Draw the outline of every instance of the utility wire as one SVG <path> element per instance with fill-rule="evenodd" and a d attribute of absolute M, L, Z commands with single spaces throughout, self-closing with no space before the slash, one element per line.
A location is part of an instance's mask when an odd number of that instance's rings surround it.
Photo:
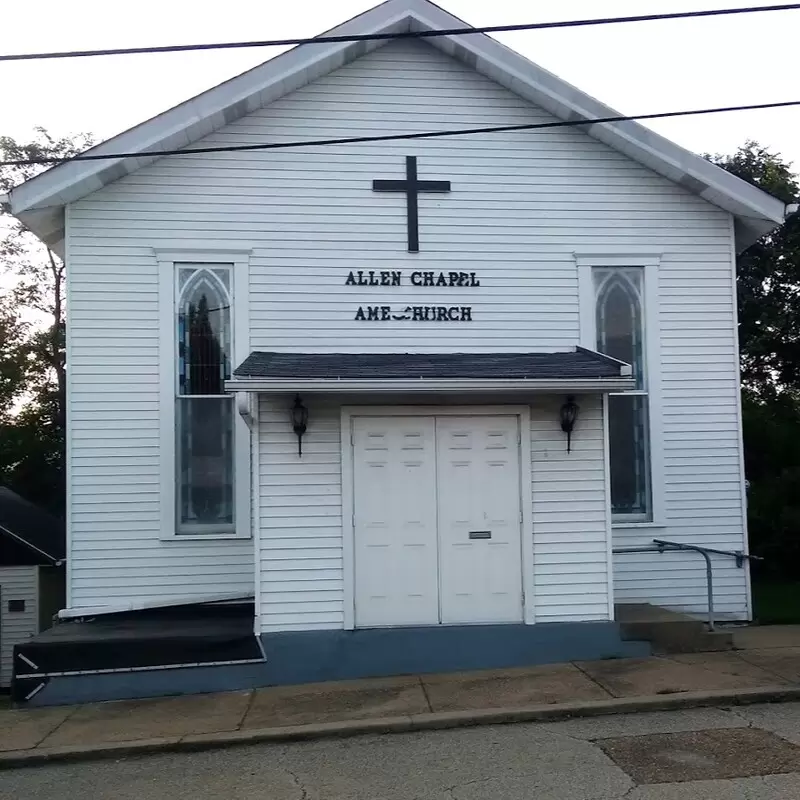
<path fill-rule="evenodd" d="M 0 62 L 92 57 L 97 56 L 145 54 L 251 48 L 400 39 L 416 39 L 468 34 L 574 28 L 626 23 L 728 16 L 775 11 L 800 10 L 800 3 L 782 4 L 655 14 L 534 23 L 473 27 L 465 27 L 415 32 L 411 31 L 375 34 L 340 35 L 251 41 L 102 49 L 11 54 L 0 54 Z"/>
<path fill-rule="evenodd" d="M 428 139 L 455 136 L 587 126 L 597 124 L 706 115 L 721 113 L 795 107 L 800 106 L 800 100 L 780 102 L 673 111 L 634 115 L 619 115 L 586 119 L 500 126 L 466 128 L 412 133 L 319 139 L 312 139 L 303 141 L 273 142 L 260 144 L 216 146 L 186 149 L 149 150 L 103 154 L 86 153 L 68 158 L 53 157 L 0 161 L 0 167 L 61 164 L 79 161 L 90 161 L 169 156 L 285 149 L 299 147 L 326 146 L 376 142 Z"/>

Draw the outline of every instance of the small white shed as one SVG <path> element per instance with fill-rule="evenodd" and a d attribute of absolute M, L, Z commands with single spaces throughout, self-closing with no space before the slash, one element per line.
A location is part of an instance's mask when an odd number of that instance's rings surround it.
<path fill-rule="evenodd" d="M 64 604 L 65 572 L 65 537 L 63 521 L 39 508 L 5 487 L 0 487 L 0 689 L 7 689 L 11 685 L 13 650 L 15 646 L 51 626 L 53 617 Z"/>

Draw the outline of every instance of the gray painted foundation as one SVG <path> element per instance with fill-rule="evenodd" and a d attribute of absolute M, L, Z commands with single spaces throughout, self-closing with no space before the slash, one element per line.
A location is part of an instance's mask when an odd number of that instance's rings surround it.
<path fill-rule="evenodd" d="M 622 641 L 618 624 L 611 622 L 553 623 L 530 626 L 514 625 L 441 626 L 345 631 L 317 631 L 264 634 L 262 640 L 267 659 L 265 663 L 176 669 L 52 678 L 27 704 L 37 706 L 252 689 L 261 687 L 395 675 L 506 668 L 581 660 L 648 656 L 651 652 L 648 643 Z"/>

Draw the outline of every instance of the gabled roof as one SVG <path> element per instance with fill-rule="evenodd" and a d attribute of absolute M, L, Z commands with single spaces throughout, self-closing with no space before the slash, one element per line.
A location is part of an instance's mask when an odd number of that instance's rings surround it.
<path fill-rule="evenodd" d="M 43 564 L 58 564 L 66 558 L 65 524 L 62 520 L 34 505 L 6 487 L 0 486 L 0 537 L 7 537 L 18 544 L 23 545 Z"/>
<path fill-rule="evenodd" d="M 385 40 L 348 43 L 310 43 L 296 47 L 149 120 L 93 148 L 89 153 L 142 153 L 136 158 L 64 163 L 13 189 L 6 202 L 7 208 L 44 241 L 60 252 L 64 236 L 64 206 L 97 190 L 157 159 L 147 151 L 187 148 L 221 128 L 385 44 Z M 588 124 L 583 131 L 735 216 L 738 248 L 744 248 L 785 220 L 785 203 L 634 122 Z M 588 120 L 620 114 L 484 34 L 432 37 L 425 41 L 562 120 Z M 389 0 L 329 31 L 327 35 L 340 36 L 432 30 L 463 27 L 467 24 L 427 0 Z"/>

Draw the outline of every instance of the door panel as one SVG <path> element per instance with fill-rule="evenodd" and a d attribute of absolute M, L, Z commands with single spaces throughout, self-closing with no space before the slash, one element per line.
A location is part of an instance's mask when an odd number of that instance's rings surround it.
<path fill-rule="evenodd" d="M 520 476 L 517 417 L 438 417 L 436 423 L 438 517 L 440 548 L 440 593 L 441 621 L 448 624 L 515 622 L 522 621 L 520 490 Z"/>
<path fill-rule="evenodd" d="M 435 422 L 431 417 L 402 417 L 372 418 L 362 417 L 353 419 L 354 447 L 355 618 L 357 627 L 435 624 L 439 622 L 435 447 Z"/>

